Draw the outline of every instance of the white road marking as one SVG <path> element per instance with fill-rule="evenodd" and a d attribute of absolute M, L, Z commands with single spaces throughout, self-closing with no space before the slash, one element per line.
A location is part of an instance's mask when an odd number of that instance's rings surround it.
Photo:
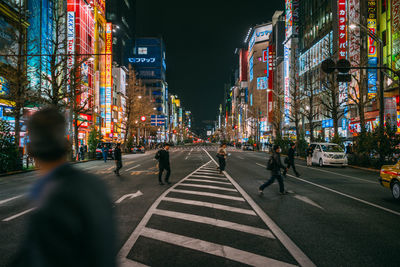
<path fill-rule="evenodd" d="M 228 180 L 227 178 L 223 178 L 211 176 L 202 175 L 198 175 L 194 174 L 195 175 L 191 175 L 191 177 L 202 178 L 207 178 L 219 180 Z"/>
<path fill-rule="evenodd" d="M 237 189 L 244 198 L 253 209 L 269 228 L 272 232 L 289 252 L 300 265 L 304 267 L 314 267 L 315 265 L 300 249 L 278 226 L 255 202 L 240 186 L 225 170 L 224 172 L 225 175 L 229 180 Z M 217 164 L 217 163 L 211 156 L 207 151 L 205 151 L 214 163 Z"/>
<path fill-rule="evenodd" d="M 172 218 L 175 218 L 194 222 L 199 223 L 207 224 L 223 228 L 234 230 L 251 234 L 269 238 L 274 240 L 275 238 L 270 231 L 265 229 L 239 224 L 232 222 L 228 221 L 220 220 L 213 218 L 195 215 L 185 213 L 170 211 L 156 209 L 155 214 Z"/>
<path fill-rule="evenodd" d="M 253 210 L 238 208 L 230 206 L 217 204 L 209 202 L 207 202 L 191 200 L 176 198 L 166 197 L 161 201 L 165 201 L 177 203 L 181 203 L 191 205 L 216 209 L 227 211 L 244 214 L 255 216 L 257 216 Z"/>
<path fill-rule="evenodd" d="M 12 216 L 4 219 L 1 221 L 6 222 L 7 222 L 17 218 L 30 212 L 34 210 L 35 210 L 35 208 L 31 208 L 31 209 L 26 210 L 22 212 Z"/>
<path fill-rule="evenodd" d="M 357 201 L 370 206 L 380 209 L 398 216 L 400 216 L 400 212 L 394 211 L 392 210 L 378 205 L 364 200 L 358 198 L 341 192 L 324 186 L 305 180 L 288 174 L 288 176 L 292 177 L 293 178 L 304 182 L 315 186 L 326 190 L 343 196 Z"/>
<path fill-rule="evenodd" d="M 244 160 L 244 158 L 240 156 L 238 156 L 238 158 Z"/>
<path fill-rule="evenodd" d="M 340 176 L 357 180 L 362 181 L 367 183 L 378 184 L 378 182 L 376 181 L 371 181 L 363 179 L 348 175 L 338 173 L 325 170 L 323 170 L 320 168 L 313 168 L 313 170 L 315 170 L 327 173 L 333 174 L 339 176 Z M 305 168 L 309 168 L 309 167 L 298 164 L 297 166 Z"/>
<path fill-rule="evenodd" d="M 123 201 L 128 198 L 131 199 L 135 198 L 136 197 L 142 196 L 144 194 L 140 191 L 135 192 L 137 193 L 127 194 L 118 199 L 115 203 L 118 204 L 122 202 Z"/>
<path fill-rule="evenodd" d="M 299 195 L 296 194 L 294 197 L 295 198 L 306 203 L 318 208 L 322 210 L 324 210 L 324 208 L 323 208 L 319 205 L 307 197 Z"/>
<path fill-rule="evenodd" d="M 93 166 L 85 168 L 85 170 L 89 170 L 97 167 L 99 166 Z"/>
<path fill-rule="evenodd" d="M 127 172 L 131 170 L 141 166 L 141 164 L 139 164 L 126 170 Z"/>
<path fill-rule="evenodd" d="M 4 204 L 13 200 L 20 198 L 24 196 L 24 194 L 20 194 L 22 195 L 19 195 L 6 199 L 0 201 L 0 205 Z"/>
<path fill-rule="evenodd" d="M 231 185 L 230 183 L 217 181 L 213 181 L 205 179 L 193 179 L 189 178 L 189 179 L 184 180 L 187 181 L 202 182 L 208 183 L 223 184 L 227 185 Z"/>
<path fill-rule="evenodd" d="M 266 165 L 261 164 L 257 163 L 255 164 L 261 167 L 266 168 Z"/>
<path fill-rule="evenodd" d="M 145 227 L 145 226 L 150 219 L 154 211 L 166 195 L 170 193 L 179 183 L 178 183 L 173 186 L 165 191 L 152 205 L 147 212 L 133 232 L 125 243 L 120 250 L 117 256 L 121 263 L 123 263 L 133 246 L 136 242 L 142 231 Z M 189 177 L 199 169 L 204 166 L 205 166 L 210 163 L 208 162 L 202 166 L 184 178 L 185 179 Z M 131 265 L 121 265 L 122 267 L 129 266 Z"/>
<path fill-rule="evenodd" d="M 244 199 L 240 197 L 236 197 L 232 196 L 219 194 L 206 192 L 196 191 L 186 190 L 176 189 L 172 189 L 171 192 L 175 192 L 179 193 L 196 195 L 207 196 L 219 198 L 226 199 L 235 200 L 245 202 L 245 200 Z"/>
<path fill-rule="evenodd" d="M 187 248 L 218 256 L 242 263 L 253 266 L 295 266 L 290 264 L 289 264 L 269 258 L 252 253 L 240 250 L 227 246 L 225 246 L 197 239 L 175 234 L 149 228 L 143 228 L 141 235 L 145 237 L 157 240 Z"/>
<path fill-rule="evenodd" d="M 229 188 L 217 186 L 204 185 L 198 184 L 185 183 L 181 183 L 180 186 L 193 187 L 203 188 L 212 189 L 227 191 L 233 192 L 237 192 L 237 190 L 233 188 Z M 185 182 L 184 180 L 183 182 Z"/>

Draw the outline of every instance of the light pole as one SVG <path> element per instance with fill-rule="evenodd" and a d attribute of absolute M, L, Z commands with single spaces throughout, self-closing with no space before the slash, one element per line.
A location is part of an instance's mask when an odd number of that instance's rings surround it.
<path fill-rule="evenodd" d="M 381 133 L 383 133 L 384 125 L 384 80 L 382 68 L 384 67 L 383 58 L 383 41 L 373 32 L 362 24 L 356 23 L 357 24 L 353 24 L 349 25 L 350 29 L 355 29 L 357 26 L 365 32 L 370 37 L 379 44 L 380 49 L 379 50 L 379 62 L 380 68 L 379 87 L 379 104 L 380 108 L 379 117 L 379 125 Z"/>

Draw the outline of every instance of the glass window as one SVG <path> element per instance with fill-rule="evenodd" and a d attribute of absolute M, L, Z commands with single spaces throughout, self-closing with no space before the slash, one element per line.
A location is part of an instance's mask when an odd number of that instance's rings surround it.
<path fill-rule="evenodd" d="M 323 151 L 326 152 L 344 152 L 344 150 L 338 145 L 321 145 Z"/>

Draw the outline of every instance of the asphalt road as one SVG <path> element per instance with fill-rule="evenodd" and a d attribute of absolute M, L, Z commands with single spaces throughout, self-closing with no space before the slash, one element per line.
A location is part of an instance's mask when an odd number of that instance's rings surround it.
<path fill-rule="evenodd" d="M 291 170 L 284 182 L 289 195 L 279 195 L 277 182 L 265 189 L 263 197 L 258 194 L 258 188 L 270 175 L 265 169 L 267 155 L 263 153 L 238 151 L 230 149 L 226 172 L 221 175 L 217 172 L 215 158 L 216 148 L 187 147 L 171 149 L 172 185 L 158 186 L 156 163 L 153 151 L 135 155 L 123 156 L 124 165 L 121 178 L 113 175 L 114 162 L 93 161 L 74 165 L 82 170 L 96 174 L 107 183 L 115 204 L 115 212 L 119 235 L 118 244 L 118 259 L 121 266 L 272 266 L 400 266 L 398 251 L 400 247 L 400 203 L 393 201 L 390 192 L 377 183 L 377 173 L 353 169 L 308 167 L 301 161 L 296 162 L 302 177 L 291 176 Z M 33 172 L 0 178 L 0 266 L 6 266 L 14 254 L 22 237 L 31 207 L 26 195 L 39 174 Z"/>

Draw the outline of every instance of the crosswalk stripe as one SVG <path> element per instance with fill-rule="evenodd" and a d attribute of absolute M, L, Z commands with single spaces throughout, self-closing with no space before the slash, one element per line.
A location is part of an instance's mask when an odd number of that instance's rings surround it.
<path fill-rule="evenodd" d="M 248 215 L 257 216 L 256 214 L 253 210 L 238 208 L 230 206 L 212 203 L 211 202 L 207 202 L 191 200 L 176 198 L 169 197 L 165 197 L 162 201 L 164 201 L 178 203 L 203 207 L 211 208 L 216 209 L 227 211 L 244 214 Z"/>
<path fill-rule="evenodd" d="M 189 177 L 206 178 L 221 180 L 226 180 L 226 181 L 229 179 L 225 178 L 212 176 L 202 175 L 198 175 L 194 174 Z"/>
<path fill-rule="evenodd" d="M 215 170 L 201 170 L 203 169 L 199 170 L 198 172 L 211 173 L 220 174 L 219 171 L 214 169 Z"/>
<path fill-rule="evenodd" d="M 126 170 L 127 172 L 131 170 L 141 166 L 139 163 L 138 165 L 137 165 Z"/>
<path fill-rule="evenodd" d="M 197 191 L 188 190 L 174 189 L 173 189 L 169 192 L 175 192 L 179 193 L 188 194 L 198 195 L 214 197 L 218 198 L 234 200 L 245 202 L 245 200 L 241 197 L 237 197 L 225 195 L 213 193 Z"/>
<path fill-rule="evenodd" d="M 189 179 L 184 180 L 187 181 L 202 182 L 208 183 L 223 184 L 227 185 L 231 185 L 230 183 L 217 181 L 213 181 L 205 179 L 193 179 L 189 178 Z"/>
<path fill-rule="evenodd" d="M 290 264 L 286 263 L 273 259 L 248 252 L 230 247 L 193 238 L 175 234 L 146 227 L 141 231 L 140 235 L 149 238 L 157 240 L 179 246 L 222 257 L 225 258 L 242 263 L 253 266 L 274 266 L 278 267 L 291 266 L 295 266 Z"/>
<path fill-rule="evenodd" d="M 154 212 L 155 214 L 167 217 L 180 219 L 193 222 L 207 224 L 223 228 L 225 228 L 242 232 L 260 236 L 265 237 L 272 239 L 276 239 L 275 238 L 272 233 L 268 230 L 250 226 L 234 223 L 235 222 L 226 221 L 208 217 L 189 214 L 185 213 L 156 209 Z"/>
<path fill-rule="evenodd" d="M 237 190 L 235 189 L 223 187 L 215 186 L 206 185 L 196 184 L 180 183 L 179 186 L 194 187 L 202 188 L 213 189 L 227 191 L 233 192 L 237 192 Z"/>

